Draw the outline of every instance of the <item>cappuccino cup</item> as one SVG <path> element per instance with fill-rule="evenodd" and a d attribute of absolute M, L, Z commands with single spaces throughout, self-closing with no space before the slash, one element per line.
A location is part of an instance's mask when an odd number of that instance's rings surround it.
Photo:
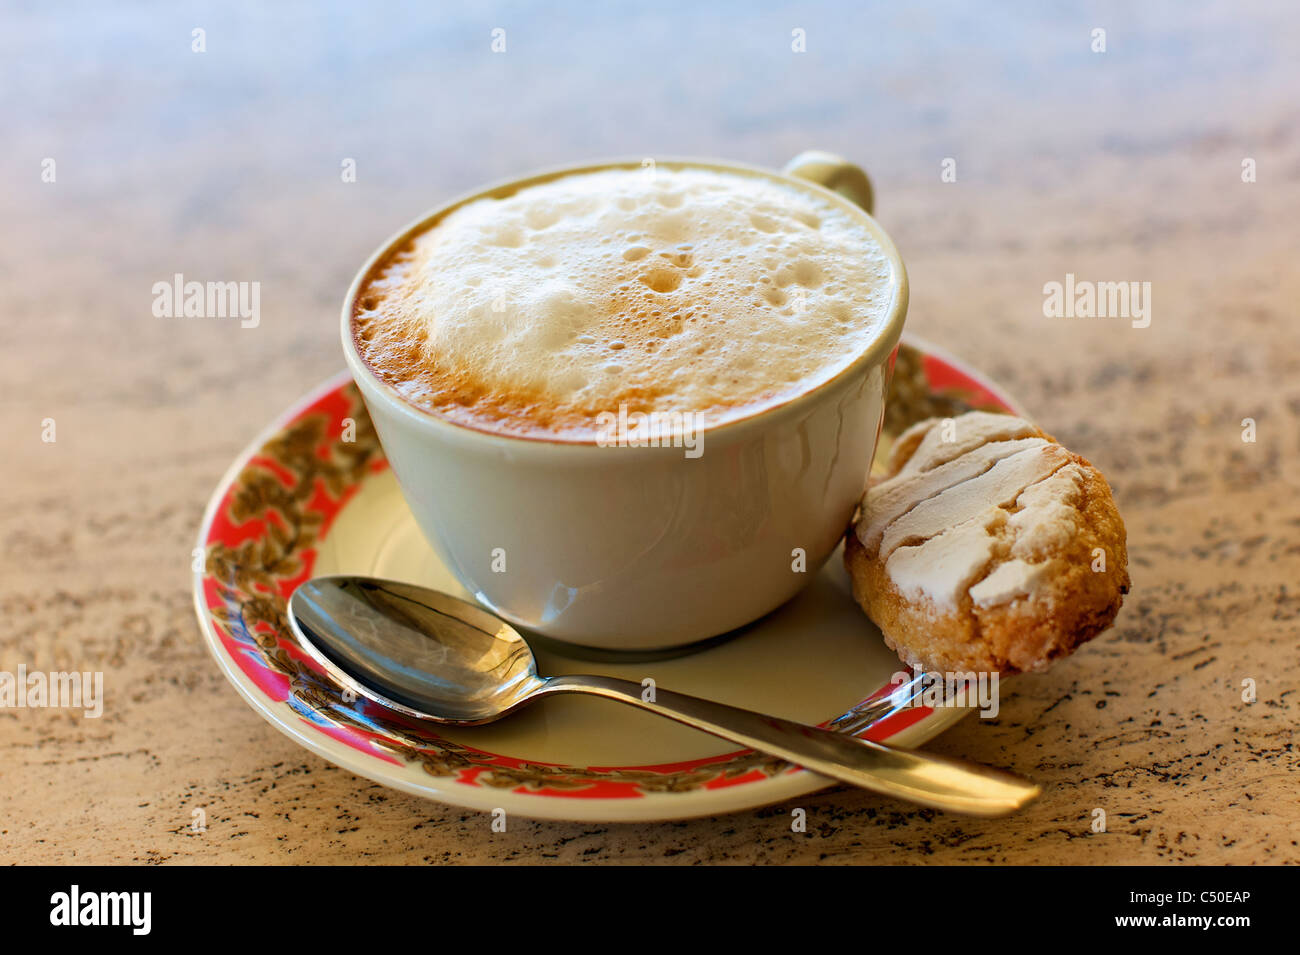
<path fill-rule="evenodd" d="M 484 188 L 426 214 L 389 240 L 360 268 L 341 309 L 343 351 L 400 487 L 421 530 L 452 573 L 477 600 L 518 627 L 567 643 L 605 650 L 654 651 L 681 647 L 740 628 L 783 604 L 811 579 L 835 549 L 863 491 L 882 424 L 886 392 L 909 298 L 905 269 L 893 243 L 871 216 L 871 184 L 862 170 L 829 153 L 804 153 L 780 172 L 712 160 L 623 160 L 556 169 Z"/>

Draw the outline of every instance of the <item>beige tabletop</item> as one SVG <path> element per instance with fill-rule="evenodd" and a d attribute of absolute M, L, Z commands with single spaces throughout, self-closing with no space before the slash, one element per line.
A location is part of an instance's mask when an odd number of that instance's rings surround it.
<path fill-rule="evenodd" d="M 1300 863 L 1300 805 L 1294 732 L 1300 708 L 1300 111 L 1300 17 L 1286 4 L 1236 3 L 1213 6 L 1106 4 L 1080 14 L 1031 6 L 798 5 L 760 14 L 741 4 L 540 5 L 527 9 L 365 5 L 327 15 L 282 4 L 65 13 L 35 5 L 8 14 L 0 39 L 2 166 L 0 413 L 6 449 L 0 513 L 0 668 L 103 670 L 107 689 L 102 719 L 60 709 L 0 709 L 0 862 L 511 863 L 554 862 Z M 809 831 L 791 833 L 788 806 L 669 824 L 608 825 L 518 821 L 494 835 L 483 815 L 399 794 L 326 763 L 283 737 L 240 700 L 202 646 L 190 603 L 190 556 L 205 501 L 231 460 L 273 416 L 341 367 L 336 309 L 357 265 L 389 232 L 442 199 L 492 179 L 598 156 L 710 155 L 775 166 L 811 146 L 841 152 L 871 170 L 881 221 L 901 246 L 913 283 L 909 329 L 998 378 L 1044 427 L 1107 473 L 1128 526 L 1133 589 L 1113 629 L 1049 672 L 1006 683 L 997 720 L 965 720 L 928 748 L 1016 769 L 1044 783 L 1044 798 L 1012 819 L 973 822 L 838 788 L 802 799 Z M 261 323 L 154 317 L 152 287 L 175 276 L 261 283 Z M 1150 321 L 1045 317 L 1043 286 L 1077 280 L 1151 282 Z M 205 809 L 207 832 L 191 831 L 192 809 Z"/>

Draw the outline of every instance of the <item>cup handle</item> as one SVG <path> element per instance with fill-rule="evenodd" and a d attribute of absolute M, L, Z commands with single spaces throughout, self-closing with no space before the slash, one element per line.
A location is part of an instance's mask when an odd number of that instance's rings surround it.
<path fill-rule="evenodd" d="M 873 211 L 873 190 L 869 178 L 861 168 L 832 153 L 816 150 L 810 150 L 799 154 L 787 163 L 782 170 L 784 174 L 808 180 L 846 197 L 861 207 L 870 215 Z"/>

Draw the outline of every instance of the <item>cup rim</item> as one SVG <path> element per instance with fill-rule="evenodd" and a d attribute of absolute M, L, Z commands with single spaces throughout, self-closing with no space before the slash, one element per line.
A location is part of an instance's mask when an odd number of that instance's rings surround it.
<path fill-rule="evenodd" d="M 419 216 L 380 244 L 356 273 L 345 296 L 341 316 L 341 335 L 345 359 L 353 378 L 368 402 L 376 397 L 405 420 L 460 442 L 517 453 L 529 447 L 561 447 L 604 452 L 610 450 L 594 442 L 551 436 L 511 434 L 489 431 L 463 424 L 410 403 L 391 385 L 379 377 L 361 357 L 351 328 L 356 297 L 377 264 L 394 249 L 460 207 L 484 198 L 504 198 L 531 186 L 567 176 L 605 170 L 642 168 L 645 157 L 623 157 L 550 167 L 491 183 L 460 195 Z M 909 284 L 905 267 L 894 241 L 870 213 L 843 195 L 810 180 L 768 168 L 740 162 L 686 157 L 654 157 L 655 167 L 704 169 L 753 175 L 810 190 L 846 210 L 868 228 L 889 260 L 893 292 L 887 311 L 887 319 L 872 342 L 850 362 L 829 378 L 776 404 L 762 407 L 746 415 L 703 428 L 700 434 L 710 437 L 738 435 L 777 415 L 783 417 L 813 403 L 863 369 L 883 363 L 900 341 L 909 301 Z M 661 452 L 658 447 L 627 447 L 621 451 Z"/>

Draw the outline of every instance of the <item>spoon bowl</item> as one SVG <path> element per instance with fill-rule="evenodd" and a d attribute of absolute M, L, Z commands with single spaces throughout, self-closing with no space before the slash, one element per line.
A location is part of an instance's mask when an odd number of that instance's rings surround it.
<path fill-rule="evenodd" d="M 528 644 L 514 628 L 473 604 L 427 588 L 374 578 L 353 576 L 330 576 L 311 579 L 297 588 L 289 601 L 289 620 L 301 646 L 339 682 L 356 693 L 406 714 L 442 724 L 477 725 L 494 721 L 527 702 L 545 683 L 537 674 L 536 661 Z"/>

